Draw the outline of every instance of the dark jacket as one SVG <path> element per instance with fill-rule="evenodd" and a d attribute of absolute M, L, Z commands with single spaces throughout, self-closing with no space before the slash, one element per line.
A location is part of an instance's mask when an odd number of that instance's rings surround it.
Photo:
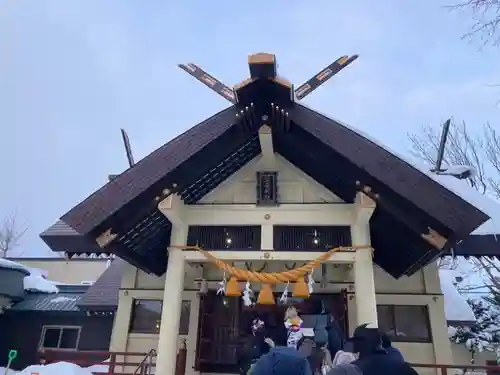
<path fill-rule="evenodd" d="M 354 343 L 354 352 L 359 353 L 358 359 L 351 363 L 359 368 L 364 375 L 417 375 L 418 373 L 407 363 L 398 358 L 393 355 L 389 355 L 385 348 L 383 348 L 381 334 L 379 330 L 375 328 L 366 328 L 366 324 L 356 328 L 352 339 Z"/>
<path fill-rule="evenodd" d="M 387 354 L 387 352 L 379 352 L 377 353 L 373 353 L 357 360 L 351 363 L 359 368 L 364 375 L 419 375 L 408 363 L 394 358 Z"/>
<path fill-rule="evenodd" d="M 392 346 L 388 347 L 385 348 L 385 349 L 390 357 L 396 360 L 399 360 L 404 362 L 404 359 L 402 354 L 399 349 L 396 348 Z"/>
<path fill-rule="evenodd" d="M 295 348 L 281 347 L 277 347 L 272 349 L 266 354 L 261 357 L 255 364 L 252 370 L 252 375 L 311 375 L 311 370 L 308 362 Z"/>
<path fill-rule="evenodd" d="M 240 374 L 246 374 L 252 363 L 259 359 L 262 355 L 267 354 L 270 350 L 270 346 L 264 341 L 265 335 L 259 334 L 257 335 L 250 335 L 246 337 L 242 344 L 239 348 L 237 354 L 237 359 L 238 365 L 240 369 Z"/>
<path fill-rule="evenodd" d="M 328 343 L 328 347 L 333 358 L 338 351 L 343 349 L 344 345 L 344 334 L 337 321 L 336 320 L 332 320 L 328 323 L 327 327 Z"/>

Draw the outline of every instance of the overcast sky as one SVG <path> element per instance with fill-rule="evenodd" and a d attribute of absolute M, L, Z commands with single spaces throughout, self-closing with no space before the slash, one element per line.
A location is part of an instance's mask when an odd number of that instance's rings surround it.
<path fill-rule="evenodd" d="M 368 133 L 399 152 L 408 152 L 407 132 L 415 131 L 424 124 L 436 124 L 451 116 L 478 127 L 486 121 L 499 125 L 499 107 L 495 106 L 500 90 L 489 85 L 500 82 L 499 49 L 491 48 L 482 49 L 459 38 L 471 25 L 470 14 L 448 12 L 438 0 L 403 1 L 399 0 L 316 1 L 280 0 L 227 1 L 105 0 L 5 0 L 0 2 L 0 155 L 3 165 L 0 189 L 0 217 L 14 212 L 29 229 L 15 255 L 42 256 L 51 253 L 37 235 L 78 202 L 105 183 L 109 173 L 121 173 L 127 165 L 119 132 L 121 126 L 128 131 L 136 159 L 142 158 L 165 142 L 227 105 L 224 100 L 177 68 L 178 63 L 195 62 L 230 86 L 248 77 L 247 55 L 256 52 L 271 52 L 277 55 L 280 74 L 298 85 L 340 56 L 346 54 L 360 54 L 357 61 L 305 100 L 307 104 Z"/>

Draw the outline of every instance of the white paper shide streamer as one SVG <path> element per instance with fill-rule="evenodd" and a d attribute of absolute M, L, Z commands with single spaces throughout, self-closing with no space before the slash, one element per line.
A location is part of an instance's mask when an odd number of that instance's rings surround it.
<path fill-rule="evenodd" d="M 280 297 L 279 302 L 282 304 L 287 304 L 289 291 L 289 282 L 287 282 L 287 283 L 283 291 L 283 292 Z"/>
<path fill-rule="evenodd" d="M 312 294 L 313 292 L 313 286 L 315 283 L 313 276 L 313 274 L 314 270 L 312 270 L 308 277 L 308 285 L 309 293 Z"/>
<path fill-rule="evenodd" d="M 248 307 L 253 305 L 252 296 L 253 295 L 253 291 L 251 290 L 251 286 L 249 281 L 247 281 L 242 295 L 244 306 Z"/>
<path fill-rule="evenodd" d="M 219 287 L 216 293 L 218 295 L 225 294 L 226 288 L 226 274 L 224 271 L 223 278 L 219 283 Z"/>

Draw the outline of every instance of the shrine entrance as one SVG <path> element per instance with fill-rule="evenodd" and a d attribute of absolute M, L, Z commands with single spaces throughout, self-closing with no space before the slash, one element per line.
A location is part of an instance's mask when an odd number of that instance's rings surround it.
<path fill-rule="evenodd" d="M 249 308 L 243 306 L 241 298 L 216 295 L 215 291 L 211 291 L 200 297 L 200 306 L 195 369 L 200 372 L 221 373 L 238 373 L 237 358 L 237 351 L 242 339 L 250 333 L 251 320 L 258 316 L 265 322 L 268 334 L 279 344 L 283 344 L 286 340 L 286 333 L 283 327 L 284 316 L 286 305 L 256 305 Z M 347 302 L 347 292 L 333 294 L 313 294 L 310 298 L 294 303 L 305 323 L 305 327 L 318 315 L 326 315 L 333 316 L 344 331 L 344 335 L 348 335 Z"/>

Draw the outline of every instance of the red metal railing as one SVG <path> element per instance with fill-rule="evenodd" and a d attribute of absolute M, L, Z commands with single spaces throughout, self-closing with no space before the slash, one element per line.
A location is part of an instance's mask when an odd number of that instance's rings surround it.
<path fill-rule="evenodd" d="M 78 351 L 50 350 L 46 349 L 39 352 L 39 360 L 41 364 L 48 364 L 63 361 L 73 363 L 83 367 L 89 367 L 95 365 L 109 366 L 106 372 L 94 372 L 95 375 L 133 375 L 136 369 L 144 365 L 144 358 L 151 356 L 152 360 L 151 366 L 155 368 L 156 360 L 156 355 L 151 355 L 151 352 L 146 353 L 138 352 L 116 352 L 94 351 Z M 178 351 L 176 361 L 176 375 L 184 375 L 186 366 L 186 347 L 181 342 L 181 346 Z"/>
<path fill-rule="evenodd" d="M 109 365 L 108 372 L 95 372 L 94 375 L 133 375 L 136 369 L 140 367 L 144 364 L 144 358 L 148 357 L 152 353 L 126 352 L 83 351 L 78 351 L 74 352 L 61 350 L 43 350 L 39 352 L 40 363 L 45 364 L 62 361 L 70 362 L 84 367 L 88 367 L 94 365 Z M 435 369 L 438 375 L 454 375 L 458 369 L 464 373 L 473 371 L 476 372 L 484 372 L 489 375 L 500 374 L 500 365 L 455 365 L 433 364 L 410 363 L 417 371 L 420 369 Z M 182 342 L 177 355 L 176 364 L 176 375 L 185 375 L 186 365 L 186 346 Z M 117 360 L 122 357 L 124 360 Z"/>
<path fill-rule="evenodd" d="M 484 372 L 490 375 L 496 374 L 500 374 L 500 365 L 454 365 L 434 364 L 430 364 L 410 363 L 417 371 L 424 368 L 429 369 L 434 369 L 439 370 L 439 375 L 451 375 L 455 373 L 448 370 L 459 370 L 465 373 L 474 371 L 475 372 Z"/>

